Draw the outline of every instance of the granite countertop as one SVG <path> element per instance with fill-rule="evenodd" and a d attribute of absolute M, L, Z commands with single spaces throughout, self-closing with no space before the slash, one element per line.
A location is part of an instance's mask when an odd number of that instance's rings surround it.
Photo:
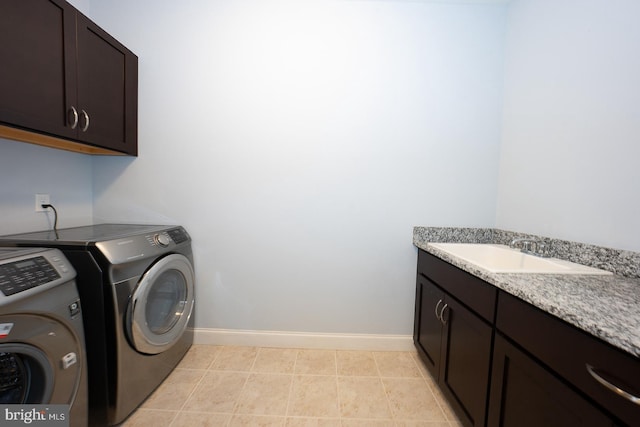
<path fill-rule="evenodd" d="M 628 277 L 618 274 L 601 276 L 587 275 L 523 274 L 491 273 L 429 245 L 429 242 L 505 243 L 495 236 L 505 237 L 504 232 L 500 230 L 484 229 L 456 229 L 450 228 L 416 227 L 414 231 L 414 245 L 480 278 L 502 290 L 511 294 L 569 323 L 640 359 L 640 277 Z M 637 271 L 637 267 L 626 265 L 621 268 L 625 271 Z M 598 265 L 599 260 L 593 260 L 582 264 Z M 571 260 L 571 256 L 562 256 L 556 253 L 557 257 Z M 623 262 L 628 263 L 628 255 Z M 610 269 L 616 271 L 617 266 Z"/>

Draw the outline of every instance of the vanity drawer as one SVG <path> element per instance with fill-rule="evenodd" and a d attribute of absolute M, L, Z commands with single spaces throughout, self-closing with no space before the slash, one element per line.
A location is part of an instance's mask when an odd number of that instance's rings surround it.
<path fill-rule="evenodd" d="M 475 276 L 427 252 L 420 249 L 418 255 L 418 273 L 428 278 L 439 286 L 478 314 L 490 323 L 494 322 L 495 309 L 497 294 L 497 290 L 494 286 L 489 284 Z"/>
<path fill-rule="evenodd" d="M 589 334 L 503 291 L 499 293 L 496 325 L 499 330 L 563 379 L 594 401 L 613 416 L 628 425 L 638 425 L 640 418 L 640 400 L 634 402 L 632 396 L 640 398 L 640 359 L 620 350 Z M 613 390 L 615 384 L 621 390 L 617 392 Z M 626 392 L 628 396 L 620 396 Z"/>

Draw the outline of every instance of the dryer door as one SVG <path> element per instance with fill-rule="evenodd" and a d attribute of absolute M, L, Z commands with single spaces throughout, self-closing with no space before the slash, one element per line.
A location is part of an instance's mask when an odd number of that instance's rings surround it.
<path fill-rule="evenodd" d="M 139 281 L 131 297 L 127 312 L 127 328 L 131 342 L 137 351 L 146 354 L 157 354 L 166 350 L 179 340 L 186 328 L 194 306 L 194 271 L 191 263 L 185 256 L 178 254 L 172 254 L 162 258 L 150 267 Z"/>

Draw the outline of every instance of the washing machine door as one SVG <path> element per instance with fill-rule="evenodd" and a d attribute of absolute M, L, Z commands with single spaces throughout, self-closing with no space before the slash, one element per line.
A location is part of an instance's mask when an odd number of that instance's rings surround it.
<path fill-rule="evenodd" d="M 128 311 L 128 325 L 129 337 L 135 349 L 139 352 L 147 354 L 158 354 L 168 349 L 179 340 L 186 328 L 194 306 L 194 273 L 192 265 L 188 258 L 179 254 L 172 254 L 160 259 L 149 268 L 141 278 L 131 296 Z"/>
<path fill-rule="evenodd" d="M 74 334 L 64 325 L 49 317 L 32 314 L 8 314 L 0 316 L 0 329 L 5 331 L 0 337 L 0 404 L 73 404 L 81 383 L 82 359 L 82 349 Z"/>
<path fill-rule="evenodd" d="M 41 350 L 34 346 L 18 343 L 0 344 L 0 404 L 35 404 L 46 403 L 50 401 L 53 389 L 54 376 L 53 368 L 47 357 Z"/>

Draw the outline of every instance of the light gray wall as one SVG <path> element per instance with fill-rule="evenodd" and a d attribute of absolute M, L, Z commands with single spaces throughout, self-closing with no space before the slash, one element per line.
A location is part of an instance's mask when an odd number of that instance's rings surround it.
<path fill-rule="evenodd" d="M 454 225 L 493 226 L 495 214 L 500 133 L 505 6 L 381 1 L 210 1 L 170 2 L 117 0 L 91 3 L 92 17 L 140 56 L 140 158 L 134 159 L 94 158 L 95 220 L 180 223 L 186 226 L 194 238 L 199 306 L 197 324 L 202 327 L 266 330 L 407 334 L 412 332 L 416 251 L 411 242 L 413 225 Z"/>
<path fill-rule="evenodd" d="M 629 250 L 640 251 L 640 46 L 640 28 L 637 19 L 640 14 L 640 2 L 633 0 L 515 0 L 510 4 L 506 54 L 504 118 L 501 154 L 497 224 L 501 228 Z"/>
<path fill-rule="evenodd" d="M 35 213 L 35 193 L 49 193 L 51 202 L 59 212 L 58 226 L 61 228 L 91 223 L 93 212 L 93 188 L 92 165 L 90 156 L 51 149 L 30 144 L 0 139 L 0 235 L 39 230 L 52 229 L 54 218 L 53 213 Z"/>

